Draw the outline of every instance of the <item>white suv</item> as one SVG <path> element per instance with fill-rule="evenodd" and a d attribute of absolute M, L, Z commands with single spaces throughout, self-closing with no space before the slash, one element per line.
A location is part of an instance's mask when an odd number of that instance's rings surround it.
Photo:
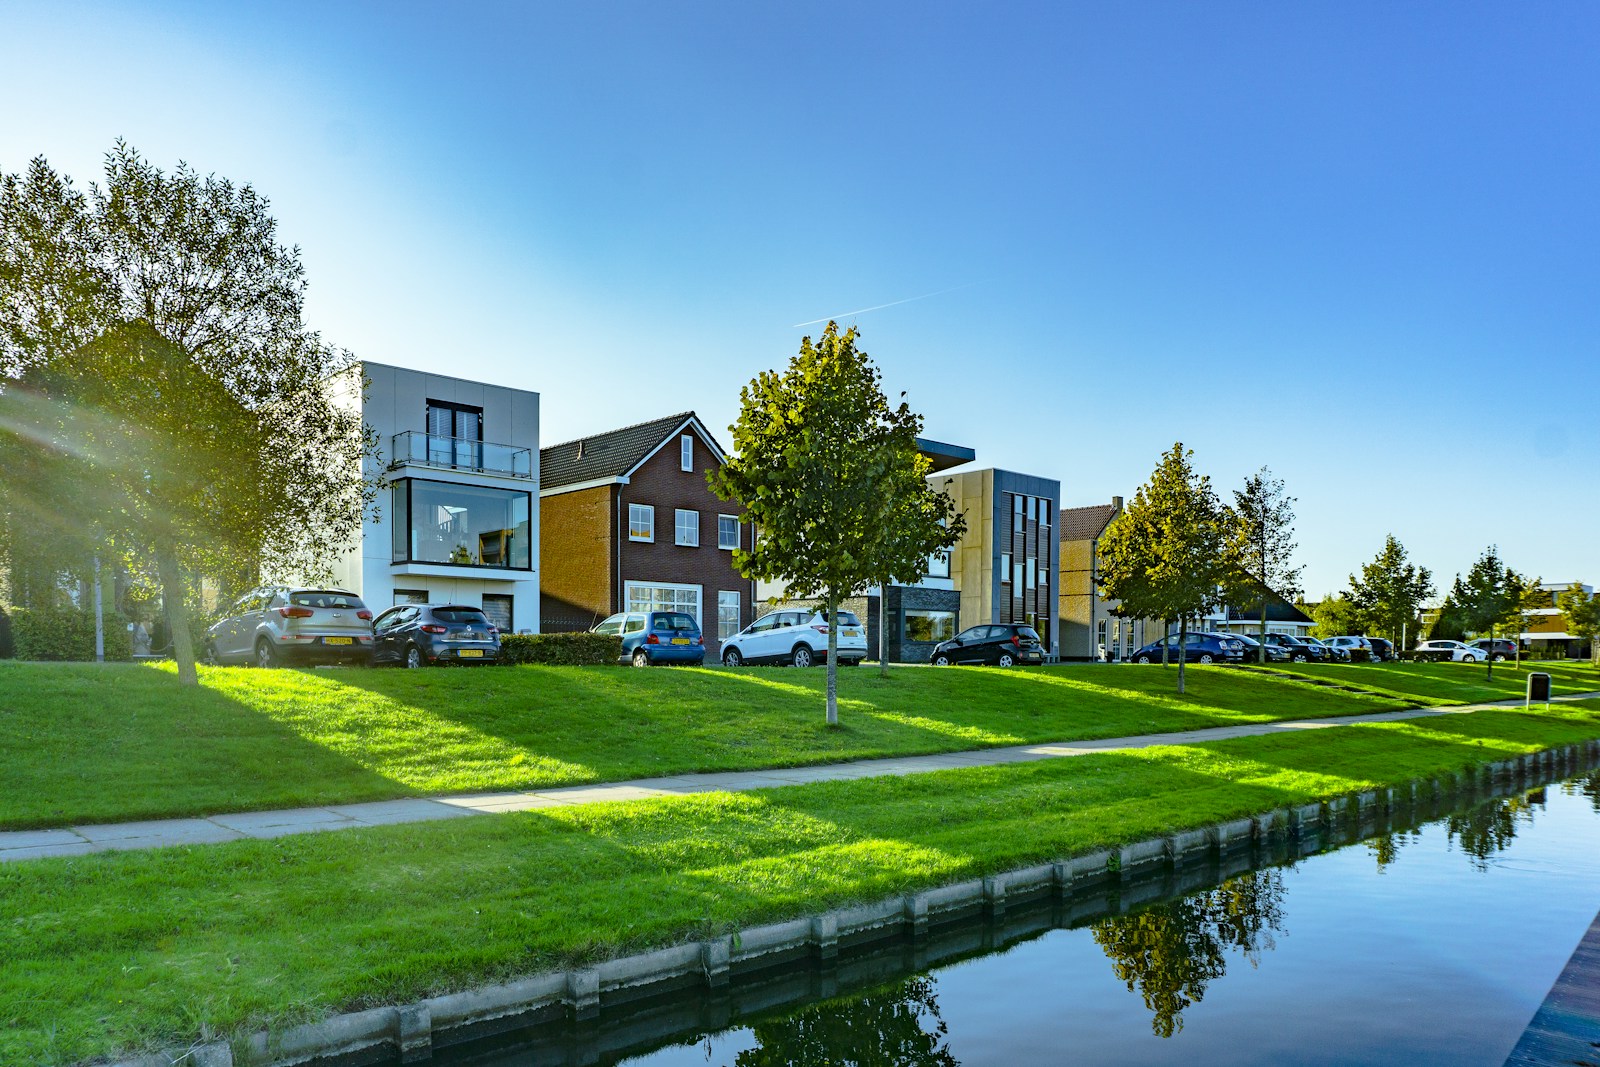
<path fill-rule="evenodd" d="M 747 663 L 783 663 L 806 667 L 826 662 L 829 621 L 824 611 L 781 610 L 768 613 L 722 643 L 722 660 L 725 665 L 736 666 Z M 841 610 L 835 613 L 838 630 L 836 641 L 838 661 L 845 666 L 856 666 L 867 654 L 866 629 L 853 613 Z"/>
<path fill-rule="evenodd" d="M 1418 644 L 1414 651 L 1414 658 L 1418 660 L 1452 661 L 1463 662 L 1483 662 L 1488 656 L 1484 650 L 1472 647 L 1458 641 L 1450 640 L 1432 640 Z"/>

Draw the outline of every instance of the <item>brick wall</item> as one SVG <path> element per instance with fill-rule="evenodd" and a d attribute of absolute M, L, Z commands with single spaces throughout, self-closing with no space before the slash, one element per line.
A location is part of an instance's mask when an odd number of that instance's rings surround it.
<path fill-rule="evenodd" d="M 548 632 L 583 630 L 616 611 L 614 587 L 615 562 L 612 547 L 615 512 L 612 502 L 614 487 L 604 486 L 544 497 L 539 501 L 542 539 L 540 549 L 541 586 L 540 607 L 541 630 Z"/>
<path fill-rule="evenodd" d="M 709 660 L 721 657 L 717 629 L 718 591 L 738 592 L 740 599 L 740 628 L 754 619 L 754 584 L 737 573 L 732 562 L 732 550 L 718 549 L 718 515 L 739 515 L 739 508 L 716 497 L 706 485 L 706 471 L 717 462 L 714 454 L 697 435 L 693 435 L 693 471 L 681 470 L 679 440 L 677 434 L 636 471 L 627 486 L 621 487 L 623 533 L 621 548 L 623 581 L 701 586 L 701 621 Z M 654 507 L 654 542 L 638 542 L 627 540 L 628 504 L 644 504 Z M 675 510 L 684 509 L 698 512 L 698 548 L 675 544 Z M 752 547 L 750 525 L 741 522 L 741 548 Z"/>

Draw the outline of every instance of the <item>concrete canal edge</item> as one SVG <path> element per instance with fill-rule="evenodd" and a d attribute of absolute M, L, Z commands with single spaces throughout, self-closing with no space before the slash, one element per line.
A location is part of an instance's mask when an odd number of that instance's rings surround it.
<path fill-rule="evenodd" d="M 113 1067 L 290 1067 L 328 1058 L 386 1055 L 407 1063 L 426 1061 L 433 1054 L 435 1038 L 467 1033 L 474 1037 L 517 1028 L 533 1013 L 558 1011 L 580 1021 L 598 1016 L 602 1000 L 624 1002 L 690 984 L 724 988 L 734 977 L 802 960 L 831 962 L 843 946 L 851 947 L 894 936 L 926 937 L 930 927 L 979 914 L 999 919 L 1010 901 L 1026 902 L 1113 880 L 1131 883 L 1155 870 L 1174 870 L 1275 841 L 1297 841 L 1342 823 L 1364 832 L 1370 821 L 1423 804 L 1476 794 L 1487 798 L 1550 781 L 1600 765 L 1600 738 L 1391 787 L 1277 809 L 1199 829 L 1188 830 L 893 898 L 743 930 L 710 939 L 395 1006 L 370 1009 L 230 1042 L 218 1041 L 120 1060 Z"/>

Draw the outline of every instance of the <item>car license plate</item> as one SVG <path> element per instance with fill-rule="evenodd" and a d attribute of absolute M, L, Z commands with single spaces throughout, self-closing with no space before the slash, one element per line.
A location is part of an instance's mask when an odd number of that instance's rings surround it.
<path fill-rule="evenodd" d="M 859 636 L 859 630 L 847 628 L 841 631 L 842 635 L 848 637 L 852 637 Z"/>
<path fill-rule="evenodd" d="M 687 645 L 690 643 L 690 639 L 686 638 L 673 638 L 671 643 L 675 645 Z"/>
<path fill-rule="evenodd" d="M 352 645 L 353 639 L 348 637 L 325 637 L 323 641 L 325 645 Z"/>
<path fill-rule="evenodd" d="M 458 651 L 458 656 L 466 658 L 481 658 L 483 654 L 482 650 L 473 649 L 469 650 L 464 649 Z"/>

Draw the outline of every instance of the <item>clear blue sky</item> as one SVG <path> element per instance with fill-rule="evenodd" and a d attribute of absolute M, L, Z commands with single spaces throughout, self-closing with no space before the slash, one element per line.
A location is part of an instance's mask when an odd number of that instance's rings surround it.
<path fill-rule="evenodd" d="M 665 4 L 0 3 L 0 169 L 18 171 L 37 153 L 85 183 L 119 135 L 164 167 L 183 160 L 261 189 L 308 267 L 310 323 L 360 357 L 540 390 L 547 443 L 692 407 L 720 434 L 736 415 L 739 386 L 794 353 L 806 321 L 935 293 L 853 317 L 888 383 L 927 416 L 927 435 L 975 447 L 981 463 L 1060 478 L 1067 507 L 1130 495 L 1178 438 L 1225 492 L 1264 463 L 1298 496 L 1298 535 L 1312 595 L 1336 589 L 1394 533 L 1445 582 L 1493 541 L 1517 569 L 1552 580 L 1600 580 L 1600 6 L 1593 3 Z"/>

